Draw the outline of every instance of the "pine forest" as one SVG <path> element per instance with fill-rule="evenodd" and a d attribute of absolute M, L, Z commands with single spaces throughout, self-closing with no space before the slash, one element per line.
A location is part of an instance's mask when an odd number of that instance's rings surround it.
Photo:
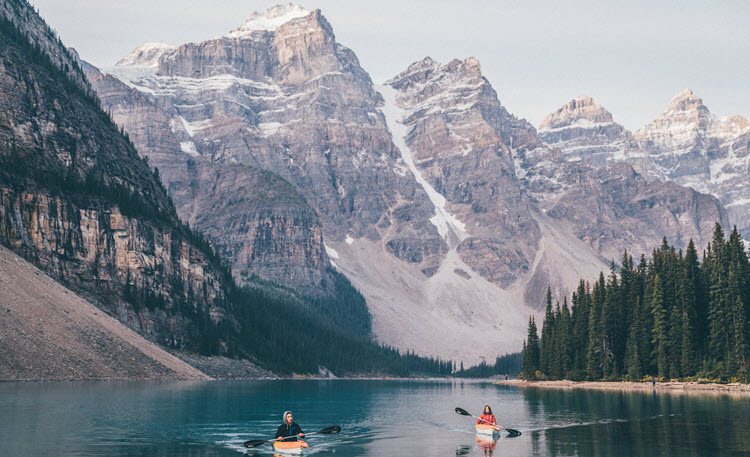
<path fill-rule="evenodd" d="M 721 226 L 717 223 L 711 241 L 700 257 L 691 239 L 684 253 L 676 250 L 664 239 L 661 246 L 653 251 L 650 261 L 642 254 L 637 264 L 626 250 L 618 266 L 613 260 L 608 276 L 602 272 L 593 284 L 581 279 L 568 304 L 567 296 L 553 306 L 551 289 L 547 293 L 545 314 L 540 336 L 534 317 L 530 318 L 523 354 L 522 378 L 532 380 L 546 379 L 595 380 L 658 380 L 674 379 L 727 382 L 747 382 L 748 339 L 750 334 L 747 322 L 750 305 L 750 264 L 743 241 L 735 227 L 727 239 Z"/>

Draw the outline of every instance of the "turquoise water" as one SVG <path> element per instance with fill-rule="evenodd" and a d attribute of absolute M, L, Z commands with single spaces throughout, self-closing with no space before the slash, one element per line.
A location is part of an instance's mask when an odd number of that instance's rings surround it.
<path fill-rule="evenodd" d="M 333 424 L 342 426 L 342 434 L 309 436 L 309 455 L 332 456 L 536 456 L 750 456 L 750 397 L 674 395 L 667 394 L 523 389 L 466 381 L 338 381 L 237 381 L 153 383 L 0 383 L 0 456 L 237 456 L 246 452 L 241 443 L 248 439 L 271 439 L 285 409 L 291 409 L 304 431 L 311 432 Z M 486 402 L 492 406 L 499 423 L 524 432 L 517 438 L 500 437 L 496 442 L 478 443 L 473 430 L 474 420 L 454 413 L 456 405 L 477 413 Z M 247 453 L 254 456 L 273 456 L 271 445 L 264 445 Z"/>

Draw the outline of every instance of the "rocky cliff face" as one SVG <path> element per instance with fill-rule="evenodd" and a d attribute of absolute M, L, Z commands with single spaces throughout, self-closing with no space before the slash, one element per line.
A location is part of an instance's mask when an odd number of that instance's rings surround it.
<path fill-rule="evenodd" d="M 86 75 L 117 123 L 124 126 L 141 153 L 157 168 L 174 202 L 181 219 L 206 235 L 221 256 L 230 261 L 235 278 L 245 283 L 254 275 L 305 291 L 313 295 L 330 294 L 330 264 L 325 253 L 320 222 L 316 213 L 292 185 L 279 176 L 239 163 L 215 163 L 200 155 L 191 141 L 185 141 L 182 130 L 172 128 L 174 122 L 182 122 L 173 107 L 162 107 L 151 97 L 92 67 Z M 154 53 L 162 52 L 164 47 L 145 47 L 125 59 L 147 63 L 153 60 Z"/>
<path fill-rule="evenodd" d="M 674 97 L 658 118 L 633 134 L 639 142 L 644 160 L 648 165 L 648 173 L 655 177 L 671 180 L 703 192 L 715 195 L 728 209 L 731 223 L 736 224 L 746 238 L 750 232 L 750 188 L 747 183 L 750 175 L 750 119 L 739 116 L 718 117 L 713 115 L 698 97 L 689 90 L 685 90 Z"/>
<path fill-rule="evenodd" d="M 539 307 L 548 284 L 559 294 L 568 293 L 581 277 L 593 277 L 625 248 L 637 252 L 649 250 L 665 235 L 675 244 L 710 236 L 715 220 L 725 220 L 723 209 L 715 200 L 674 185 L 648 184 L 628 166 L 598 166 L 566 160 L 559 150 L 545 146 L 529 123 L 508 113 L 483 75 L 477 59 L 455 60 L 444 65 L 427 58 L 412 65 L 382 86 L 374 86 L 352 51 L 337 43 L 331 27 L 320 13 L 285 4 L 253 15 L 239 28 L 215 40 L 172 47 L 161 44 L 147 44 L 92 81 L 105 104 L 165 178 L 184 219 L 200 225 L 219 220 L 215 231 L 205 227 L 214 242 L 238 262 L 251 256 L 260 232 L 268 240 L 316 229 L 311 222 L 304 231 L 292 223 L 269 222 L 272 230 L 259 229 L 275 212 L 284 188 L 262 200 L 252 195 L 243 165 L 265 170 L 286 179 L 318 215 L 327 258 L 366 296 L 373 319 L 373 332 L 380 342 L 426 354 L 474 361 L 520 347 L 529 314 Z M 319 244 L 282 241 L 255 264 L 247 263 L 248 271 L 262 271 L 263 264 L 298 262 L 310 271 L 319 271 Z M 607 122 L 606 115 L 592 111 L 592 122 Z M 299 220 L 311 218 L 299 205 Z M 299 282 L 319 280 L 314 274 Z"/>
<path fill-rule="evenodd" d="M 200 335 L 198 323 L 201 319 L 215 324 L 228 320 L 223 304 L 222 271 L 209 253 L 191 243 L 191 234 L 181 227 L 169 198 L 152 172 L 101 109 L 77 67 L 61 66 L 56 56 L 73 59 L 64 48 L 58 47 L 51 57 L 36 48 L 19 31 L 45 24 L 32 12 L 18 17 L 14 2 L 4 2 L 0 46 L 0 230 L 1 242 L 31 261 L 52 277 L 95 300 L 122 321 L 154 341 L 175 347 L 197 348 Z M 36 30 L 28 36 L 43 36 L 45 30 Z"/>
<path fill-rule="evenodd" d="M 611 114 L 604 108 L 595 104 L 592 98 L 582 95 L 547 116 L 540 125 L 538 132 L 539 139 L 551 147 L 559 147 L 567 159 L 582 160 L 593 163 L 600 164 L 607 162 L 613 157 L 622 157 L 638 147 L 636 142 L 631 133 L 615 122 Z"/>
<path fill-rule="evenodd" d="M 428 57 L 412 66 L 385 84 L 395 90 L 394 107 L 400 109 L 401 118 L 392 120 L 393 136 L 401 124 L 407 132 L 400 147 L 407 157 L 414 173 L 428 184 L 427 190 L 438 207 L 440 197 L 445 198 L 446 229 L 436 224 L 450 248 L 457 248 L 462 260 L 488 280 L 504 288 L 510 287 L 530 267 L 540 235 L 516 175 L 510 147 L 505 141 L 515 137 L 534 144 L 533 128 L 514 118 L 502 107 L 489 83 L 482 76 L 479 62 L 472 58 L 441 65 Z"/>
<path fill-rule="evenodd" d="M 617 124 L 606 123 L 608 130 L 619 134 L 613 135 L 599 134 L 606 124 L 595 124 L 582 129 L 574 126 L 587 124 L 590 120 L 584 108 L 569 109 L 574 102 L 549 115 L 540 128 L 540 138 L 551 146 L 559 147 L 564 155 L 598 163 L 625 160 L 650 179 L 674 182 L 717 197 L 728 210 L 729 222 L 738 226 L 744 235 L 750 230 L 750 217 L 747 212 L 750 196 L 750 189 L 746 184 L 750 166 L 748 155 L 748 146 L 750 139 L 750 120 L 740 116 L 716 117 L 691 90 L 685 90 L 674 97 L 657 119 L 632 134 Z M 562 116 L 567 122 L 557 122 Z"/>
<path fill-rule="evenodd" d="M 291 4 L 252 15 L 244 24 L 226 36 L 213 40 L 173 47 L 150 43 L 136 50 L 109 71 L 132 87 L 126 87 L 110 75 L 93 74 L 89 76 L 100 97 L 119 123 L 126 128 L 141 151 L 160 169 L 183 219 L 193 221 L 219 246 L 229 246 L 225 239 L 242 240 L 243 249 L 235 246 L 222 252 L 231 256 L 236 275 L 248 264 L 237 255 L 254 250 L 255 240 L 237 226 L 218 225 L 217 220 L 200 215 L 212 211 L 188 197 L 188 159 L 204 169 L 215 168 L 214 179 L 221 181 L 228 164 L 238 163 L 273 172 L 289 182 L 304 196 L 290 212 L 285 207 L 291 200 L 280 199 L 273 221 L 277 234 L 293 227 L 287 247 L 277 246 L 274 259 L 268 252 L 264 260 L 277 264 L 298 265 L 291 273 L 270 275 L 258 261 L 245 273 L 255 273 L 289 286 L 318 293 L 328 292 L 320 283 L 330 282 L 321 235 L 323 225 L 327 239 L 340 242 L 348 237 L 380 240 L 382 230 L 389 232 L 390 251 L 404 259 L 421 259 L 442 251 L 439 236 L 423 223 L 401 218 L 396 229 L 388 229 L 393 223 L 383 215 L 427 210 L 426 200 L 404 174 L 382 117 L 375 106 L 380 98 L 352 52 L 336 42 L 331 27 L 319 11 L 307 11 Z M 301 264 L 293 244 L 302 244 L 314 248 Z M 236 196 L 246 200 L 258 199 L 257 188 L 247 187 Z M 251 221 L 261 216 L 249 214 L 242 216 Z"/>
<path fill-rule="evenodd" d="M 724 210 L 716 200 L 688 189 L 659 182 L 649 183 L 625 164 L 600 166 L 570 160 L 541 142 L 532 126 L 508 113 L 497 98 L 497 94 L 483 77 L 477 59 L 456 60 L 442 66 L 428 58 L 414 64 L 387 84 L 398 90 L 395 100 L 403 115 L 402 123 L 408 128 L 402 147 L 412 156 L 416 172 L 444 198 L 460 225 L 454 232 L 460 242 L 457 249 L 463 261 L 484 278 L 503 288 L 510 288 L 517 279 L 528 303 L 542 303 L 543 283 L 549 283 L 563 291 L 567 282 L 563 258 L 577 259 L 568 264 L 585 278 L 587 270 L 607 259 L 619 258 L 624 248 L 634 252 L 646 252 L 664 236 L 683 248 L 691 237 L 702 246 L 708 241 L 715 221 L 726 221 Z M 566 130 L 574 135 L 617 133 L 627 139 L 608 113 L 586 98 L 580 98 L 547 119 L 547 128 Z M 577 115 L 603 128 L 581 131 L 573 120 Z M 556 239 L 561 244 L 554 253 L 550 251 L 549 240 Z M 584 241 L 585 247 L 561 241 L 570 238 Z"/>

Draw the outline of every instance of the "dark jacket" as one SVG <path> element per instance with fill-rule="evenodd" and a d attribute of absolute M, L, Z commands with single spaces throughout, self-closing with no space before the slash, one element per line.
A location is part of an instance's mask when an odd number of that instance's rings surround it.
<path fill-rule="evenodd" d="M 290 425 L 285 422 L 279 426 L 276 433 L 275 438 L 286 437 L 294 437 L 283 440 L 286 442 L 291 441 L 297 441 L 297 434 L 304 433 L 298 424 L 294 422 Z"/>

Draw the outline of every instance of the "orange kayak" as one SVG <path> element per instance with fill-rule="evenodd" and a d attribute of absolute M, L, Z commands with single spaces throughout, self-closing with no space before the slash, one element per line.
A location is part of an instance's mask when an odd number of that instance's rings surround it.
<path fill-rule="evenodd" d="M 303 441 L 299 440 L 295 442 L 290 442 L 278 441 L 273 443 L 274 451 L 279 452 L 290 454 L 301 454 L 304 449 L 309 447 L 307 443 Z"/>
<path fill-rule="evenodd" d="M 501 429 L 499 427 L 488 424 L 478 424 L 474 427 L 476 428 L 476 433 L 482 435 L 488 435 L 492 436 L 492 435 L 500 433 Z"/>

